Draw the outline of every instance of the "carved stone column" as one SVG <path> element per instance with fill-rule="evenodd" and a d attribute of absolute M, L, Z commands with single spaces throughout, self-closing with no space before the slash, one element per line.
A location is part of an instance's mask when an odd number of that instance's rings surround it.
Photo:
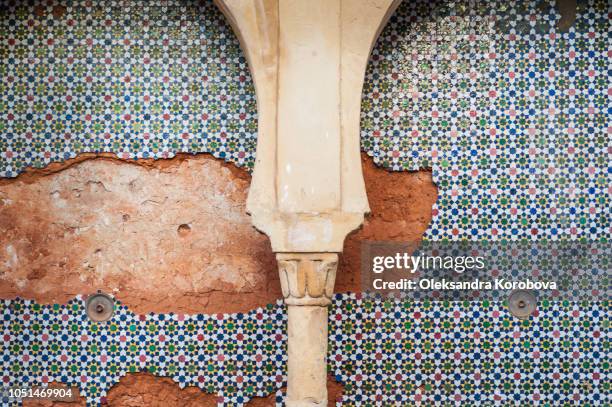
<path fill-rule="evenodd" d="M 282 290 L 285 302 L 288 306 L 288 383 L 286 405 L 291 406 L 327 406 L 326 369 L 328 307 L 331 302 L 338 260 L 338 255 L 334 253 L 283 253 L 277 255 Z"/>
<path fill-rule="evenodd" d="M 342 251 L 345 236 L 360 225 L 369 210 L 360 162 L 359 123 L 361 95 L 367 60 L 378 34 L 401 0 L 215 0 L 236 32 L 248 60 L 256 88 L 258 107 L 258 142 L 256 163 L 247 205 L 255 227 L 267 234 L 277 255 L 283 291 L 288 309 L 288 382 L 287 407 L 327 405 L 326 377 L 327 310 L 333 290 L 338 253 Z"/>

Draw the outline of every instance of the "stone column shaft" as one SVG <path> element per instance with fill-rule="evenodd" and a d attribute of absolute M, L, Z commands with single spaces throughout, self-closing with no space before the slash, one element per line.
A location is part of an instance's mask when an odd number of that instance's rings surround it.
<path fill-rule="evenodd" d="M 287 397 L 285 402 L 288 407 L 327 406 L 327 374 L 326 367 L 328 324 L 328 312 L 327 307 L 317 306 L 303 306 L 289 305 L 288 310 L 288 326 L 287 330 L 288 338 L 288 376 Z"/>

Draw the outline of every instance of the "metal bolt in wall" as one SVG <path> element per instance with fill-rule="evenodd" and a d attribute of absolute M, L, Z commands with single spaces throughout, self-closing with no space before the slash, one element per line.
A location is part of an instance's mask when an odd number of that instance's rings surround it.
<path fill-rule="evenodd" d="M 520 290 L 516 290 L 511 293 L 508 299 L 508 307 L 511 313 L 516 317 L 520 319 L 524 319 L 529 317 L 536 309 L 537 303 L 537 299 L 534 293 L 530 291 Z"/>
<path fill-rule="evenodd" d="M 97 322 L 102 322 L 106 321 L 110 319 L 114 313 L 114 299 L 110 296 L 100 291 L 97 293 L 87 297 L 85 304 L 86 311 L 87 315 L 92 321 Z"/>

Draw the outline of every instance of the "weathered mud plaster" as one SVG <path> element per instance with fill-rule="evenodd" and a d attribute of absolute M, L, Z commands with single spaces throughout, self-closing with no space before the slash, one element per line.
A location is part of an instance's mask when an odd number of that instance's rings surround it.
<path fill-rule="evenodd" d="M 436 202 L 438 194 L 436 185 L 432 182 L 432 171 L 425 170 L 410 172 L 388 171 L 376 166 L 371 159 L 364 153 L 362 157 L 362 164 L 368 198 L 371 209 L 370 215 L 366 218 L 362 227 L 354 231 L 346 238 L 338 269 L 335 291 L 339 293 L 350 291 L 355 292 L 361 291 L 361 246 L 363 241 L 377 241 L 420 242 L 432 219 L 432 207 Z"/>
<path fill-rule="evenodd" d="M 290 280 L 285 281 L 289 290 L 286 299 L 289 309 L 289 346 L 287 406 L 327 405 L 325 358 L 327 315 L 326 287 L 333 284 L 333 274 L 314 271 L 313 261 L 333 263 L 334 275 L 337 261 L 330 262 L 325 253 L 341 253 L 345 236 L 361 224 L 365 213 L 369 211 L 361 168 L 359 149 L 359 119 L 361 91 L 368 57 L 377 35 L 400 0 L 215 0 L 238 35 L 248 60 L 256 88 L 259 120 L 257 158 L 247 206 L 255 226 L 269 236 L 273 251 L 288 254 L 295 265 L 287 265 L 285 255 L 278 257 L 282 278 L 293 274 L 309 298 L 296 296 Z M 288 272 L 295 266 L 297 272 Z"/>
<path fill-rule="evenodd" d="M 0 182 L 0 298 L 23 297 L 47 303 L 63 303 L 77 295 L 90 293 L 100 289 L 114 295 L 133 310 L 142 313 L 154 312 L 203 313 L 246 311 L 276 300 L 280 293 L 276 276 L 275 261 L 267 238 L 253 229 L 244 207 L 250 178 L 245 172 L 208 155 L 178 157 L 165 161 L 122 161 L 115 158 L 91 156 L 89 160 L 69 162 L 26 173 L 15 179 Z"/>

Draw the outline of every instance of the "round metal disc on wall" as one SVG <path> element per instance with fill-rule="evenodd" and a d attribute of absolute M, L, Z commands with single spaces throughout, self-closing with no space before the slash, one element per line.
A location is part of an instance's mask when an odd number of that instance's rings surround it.
<path fill-rule="evenodd" d="M 114 302 L 113 298 L 108 295 L 101 292 L 96 293 L 96 294 L 89 296 L 86 300 L 85 306 L 87 315 L 92 321 L 97 322 L 103 322 L 109 320 L 112 316 L 114 312 Z"/>
<path fill-rule="evenodd" d="M 522 319 L 528 318 L 536 309 L 537 305 L 537 299 L 534 293 L 530 291 L 522 290 L 518 290 L 511 293 L 508 299 L 508 307 L 511 313 L 516 317 Z"/>

